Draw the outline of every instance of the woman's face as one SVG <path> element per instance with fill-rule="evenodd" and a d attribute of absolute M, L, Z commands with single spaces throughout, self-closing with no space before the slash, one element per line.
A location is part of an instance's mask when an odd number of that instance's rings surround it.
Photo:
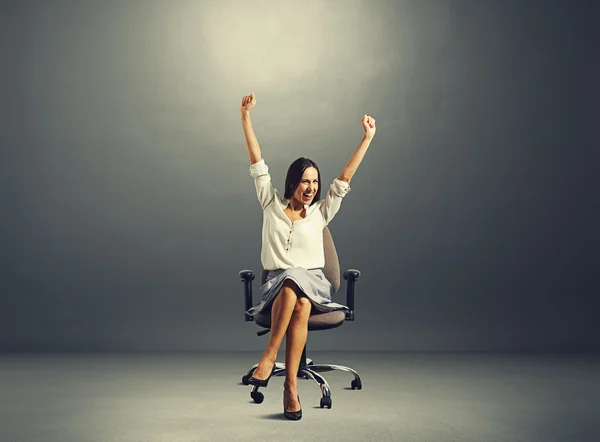
<path fill-rule="evenodd" d="M 292 197 L 303 205 L 310 204 L 315 196 L 317 191 L 319 187 L 318 176 L 318 172 L 316 168 L 312 167 L 308 167 L 304 172 L 301 180 Z"/>

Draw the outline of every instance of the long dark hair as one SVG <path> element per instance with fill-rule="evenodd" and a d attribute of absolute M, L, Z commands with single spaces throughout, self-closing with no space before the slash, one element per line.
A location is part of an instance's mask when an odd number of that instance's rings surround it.
<path fill-rule="evenodd" d="M 320 200 L 321 188 L 321 177 L 319 168 L 315 162 L 307 158 L 301 157 L 296 160 L 289 166 L 285 182 L 285 187 L 284 198 L 291 199 L 291 197 L 296 190 L 302 179 L 305 170 L 310 167 L 314 167 L 318 173 L 318 189 L 311 203 L 311 205 Z"/>

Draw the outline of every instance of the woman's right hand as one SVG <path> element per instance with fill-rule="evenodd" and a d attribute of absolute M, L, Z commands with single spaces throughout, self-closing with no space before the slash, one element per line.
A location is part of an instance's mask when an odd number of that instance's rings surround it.
<path fill-rule="evenodd" d="M 255 99 L 254 91 L 251 95 L 243 97 L 240 109 L 242 113 L 249 113 L 251 109 L 255 107 L 256 101 L 256 97 Z"/>

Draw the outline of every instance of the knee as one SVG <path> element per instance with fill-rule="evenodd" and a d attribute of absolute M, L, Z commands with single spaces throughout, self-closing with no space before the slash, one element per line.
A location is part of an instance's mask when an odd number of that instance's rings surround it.
<path fill-rule="evenodd" d="M 301 316 L 307 316 L 310 314 L 311 308 L 311 304 L 309 300 L 309 299 L 304 296 L 300 296 L 296 301 L 294 308 L 294 314 Z"/>

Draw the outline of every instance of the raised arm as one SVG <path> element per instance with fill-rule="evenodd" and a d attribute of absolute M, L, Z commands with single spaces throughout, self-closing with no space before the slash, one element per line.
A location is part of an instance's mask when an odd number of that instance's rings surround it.
<path fill-rule="evenodd" d="M 243 129 L 246 143 L 251 164 L 254 164 L 258 162 L 262 159 L 261 154 L 260 147 L 256 137 L 251 123 L 250 112 L 257 102 L 253 92 L 250 96 L 244 96 L 240 108 Z"/>
<path fill-rule="evenodd" d="M 345 166 L 338 178 L 340 180 L 349 183 L 363 159 L 376 131 L 375 124 L 375 119 L 367 114 L 362 118 L 362 123 L 364 130 L 364 135 L 359 145 Z"/>
<path fill-rule="evenodd" d="M 250 167 L 250 174 L 254 179 L 258 200 L 264 210 L 275 198 L 275 190 L 272 184 L 268 168 L 261 156 L 261 151 L 251 124 L 250 111 L 256 104 L 256 99 L 253 92 L 250 96 L 243 97 L 240 109 L 243 129 L 251 164 Z"/>

